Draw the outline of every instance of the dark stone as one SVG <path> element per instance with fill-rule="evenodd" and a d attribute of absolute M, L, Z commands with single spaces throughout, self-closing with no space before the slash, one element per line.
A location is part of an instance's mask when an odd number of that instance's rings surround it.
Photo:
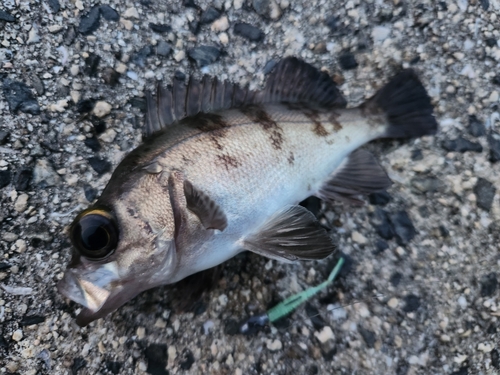
<path fill-rule="evenodd" d="M 412 151 L 411 158 L 414 161 L 418 161 L 423 160 L 423 154 L 421 149 L 416 149 Z"/>
<path fill-rule="evenodd" d="M 306 370 L 306 374 L 309 375 L 315 375 L 319 374 L 319 370 L 318 366 L 313 364 L 314 365 L 309 365 L 307 369 Z"/>
<path fill-rule="evenodd" d="M 339 61 L 340 67 L 344 70 L 350 70 L 355 69 L 358 65 L 354 55 L 350 52 L 345 52 L 339 56 Z"/>
<path fill-rule="evenodd" d="M 335 16 L 329 16 L 325 21 L 325 25 L 333 32 L 337 32 L 339 29 L 339 19 Z"/>
<path fill-rule="evenodd" d="M 93 151 L 96 152 L 100 150 L 101 148 L 101 146 L 98 140 L 95 136 L 90 137 L 92 138 L 86 138 L 84 142 L 85 145 Z"/>
<path fill-rule="evenodd" d="M 40 112 L 40 108 L 36 99 L 32 93 L 31 90 L 25 83 L 17 81 L 13 81 L 9 79 L 5 79 L 3 83 L 3 90 L 4 96 L 9 106 L 10 111 L 15 114 L 19 111 L 30 114 L 34 115 L 38 115 Z"/>
<path fill-rule="evenodd" d="M 3 10 L 0 10 L 0 21 L 13 22 L 17 21 L 16 20 L 14 16 L 13 16 L 9 13 Z"/>
<path fill-rule="evenodd" d="M 408 363 L 404 361 L 401 361 L 398 365 L 395 372 L 396 375 L 407 375 L 410 367 Z"/>
<path fill-rule="evenodd" d="M 241 22 L 239 22 L 235 24 L 234 29 L 233 29 L 235 34 L 245 38 L 251 41 L 258 42 L 262 41 L 263 40 L 265 35 L 263 31 L 256 27 L 247 23 Z"/>
<path fill-rule="evenodd" d="M 195 0 L 183 0 L 183 5 L 186 7 L 191 8 L 198 9 L 198 7 L 194 1 Z"/>
<path fill-rule="evenodd" d="M 394 229 L 391 224 L 388 212 L 379 208 L 377 208 L 372 216 L 372 223 L 378 235 L 384 239 L 388 240 L 393 238 L 395 234 Z"/>
<path fill-rule="evenodd" d="M 92 124 L 94 127 L 94 131 L 96 135 L 102 134 L 106 129 L 106 123 L 101 119 L 95 116 L 94 115 L 91 119 Z"/>
<path fill-rule="evenodd" d="M 382 192 L 373 193 L 369 195 L 369 200 L 370 204 L 380 206 L 384 206 L 388 204 L 391 200 L 392 198 L 390 194 L 386 191 L 382 191 Z"/>
<path fill-rule="evenodd" d="M 172 51 L 172 47 L 167 43 L 164 41 L 159 41 L 156 47 L 156 51 L 157 55 L 164 56 L 164 57 L 168 56 L 171 52 Z"/>
<path fill-rule="evenodd" d="M 30 77 L 30 83 L 31 85 L 35 90 L 39 96 L 43 95 L 45 91 L 45 88 L 43 82 L 37 75 L 33 74 Z"/>
<path fill-rule="evenodd" d="M 272 10 L 270 0 L 252 0 L 252 6 L 256 12 L 256 13 L 265 18 L 270 19 L 271 17 L 271 12 Z"/>
<path fill-rule="evenodd" d="M 213 63 L 218 60 L 221 54 L 219 48 L 212 46 L 201 46 L 188 50 L 188 56 L 197 63 L 198 67 L 200 68 Z"/>
<path fill-rule="evenodd" d="M 450 235 L 449 231 L 444 225 L 440 225 L 439 227 L 439 231 L 442 237 L 444 238 L 448 238 Z"/>
<path fill-rule="evenodd" d="M 174 74 L 174 78 L 177 80 L 181 81 L 185 81 L 186 77 L 186 74 L 181 71 L 177 70 L 176 70 Z"/>
<path fill-rule="evenodd" d="M 122 364 L 121 362 L 111 361 L 106 361 L 105 363 L 106 369 L 112 373 L 113 374 L 119 374 L 122 366 Z"/>
<path fill-rule="evenodd" d="M 22 319 L 19 323 L 20 326 L 28 326 L 32 325 L 39 324 L 45 321 L 45 317 L 43 316 L 34 315 L 30 316 L 26 316 L 22 318 Z"/>
<path fill-rule="evenodd" d="M 496 38 L 492 37 L 488 38 L 485 39 L 485 44 L 489 47 L 493 47 L 497 45 L 497 41 Z"/>
<path fill-rule="evenodd" d="M 111 163 L 105 159 L 101 159 L 97 157 L 91 157 L 87 159 L 91 167 L 100 175 L 101 175 L 111 170 Z"/>
<path fill-rule="evenodd" d="M 61 6 L 60 5 L 59 0 L 47 0 L 47 2 L 52 12 L 55 13 L 59 12 Z"/>
<path fill-rule="evenodd" d="M 89 98 L 87 99 L 81 99 L 76 103 L 76 107 L 75 108 L 78 113 L 88 113 L 92 111 L 95 105 L 96 101 L 95 99 Z"/>
<path fill-rule="evenodd" d="M 405 297 L 405 304 L 403 307 L 403 311 L 407 313 L 413 312 L 417 310 L 420 306 L 421 305 L 419 297 L 413 294 L 410 294 Z"/>
<path fill-rule="evenodd" d="M 104 69 L 102 73 L 102 77 L 105 83 L 111 86 L 115 86 L 119 83 L 120 73 L 119 73 L 114 69 L 110 67 L 108 67 Z"/>
<path fill-rule="evenodd" d="M 493 349 L 490 353 L 491 357 L 491 362 L 493 367 L 497 369 L 500 369 L 500 355 L 498 350 L 497 349 Z"/>
<path fill-rule="evenodd" d="M 390 221 L 392 225 L 395 234 L 396 240 L 399 245 L 405 245 L 409 243 L 413 239 L 416 234 L 416 231 L 413 225 L 411 220 L 406 211 L 401 211 L 390 215 Z"/>
<path fill-rule="evenodd" d="M 81 17 L 80 22 L 78 26 L 78 32 L 84 35 L 89 35 L 98 29 L 100 25 L 100 6 L 94 6 L 90 11 Z"/>
<path fill-rule="evenodd" d="M 224 333 L 228 335 L 234 335 L 239 334 L 240 330 L 240 325 L 236 320 L 232 319 L 227 319 L 224 323 Z"/>
<path fill-rule="evenodd" d="M 131 61 L 133 63 L 141 67 L 145 67 L 146 61 L 147 58 L 152 55 L 153 51 L 152 47 L 148 45 L 149 46 L 145 46 L 138 51 L 132 56 Z"/>
<path fill-rule="evenodd" d="M 187 348 L 185 348 L 182 352 L 179 361 L 179 367 L 183 370 L 189 370 L 192 366 L 195 361 L 193 353 Z"/>
<path fill-rule="evenodd" d="M 5 145 L 8 141 L 10 137 L 10 133 L 6 131 L 2 130 L 0 130 L 0 146 L 1 146 Z"/>
<path fill-rule="evenodd" d="M 138 97 L 132 97 L 129 101 L 130 105 L 135 108 L 137 108 L 143 112 L 147 111 L 146 110 L 146 102 L 144 98 Z"/>
<path fill-rule="evenodd" d="M 94 53 L 89 53 L 89 55 L 85 60 L 84 74 L 88 75 L 89 76 L 95 76 L 97 73 L 98 66 L 100 62 L 101 58 L 100 56 Z"/>
<path fill-rule="evenodd" d="M 374 348 L 375 340 L 376 342 L 376 337 L 375 333 L 361 326 L 358 326 L 358 330 L 362 337 L 369 349 L 370 348 Z"/>
<path fill-rule="evenodd" d="M 73 43 L 76 38 L 76 30 L 74 26 L 73 25 L 69 25 L 64 34 L 63 39 L 63 43 L 67 46 L 69 46 Z"/>
<path fill-rule="evenodd" d="M 421 59 L 420 55 L 418 55 L 416 56 L 409 61 L 410 65 L 414 65 L 418 63 L 418 61 L 419 63 Z"/>
<path fill-rule="evenodd" d="M 9 264 L 4 262 L 0 262 L 0 271 L 3 271 L 8 269 L 12 266 Z"/>
<path fill-rule="evenodd" d="M 115 22 L 119 21 L 120 17 L 118 12 L 113 8 L 108 5 L 101 5 L 99 9 L 101 14 L 105 20 L 109 21 L 113 21 Z"/>
<path fill-rule="evenodd" d="M 71 369 L 72 375 L 77 375 L 79 370 L 85 367 L 87 363 L 88 362 L 84 359 L 80 357 L 78 357 L 73 359 L 73 363 L 71 367 Z"/>
<path fill-rule="evenodd" d="M 26 168 L 21 168 L 19 172 L 17 174 L 15 183 L 15 187 L 17 191 L 24 191 L 28 190 L 30 183 L 32 179 L 33 173 L 32 169 L 25 167 Z"/>
<path fill-rule="evenodd" d="M 397 287 L 400 283 L 403 277 L 403 275 L 399 272 L 396 271 L 391 275 L 390 280 L 391 285 L 392 285 L 395 287 Z"/>
<path fill-rule="evenodd" d="M 0 189 L 5 187 L 10 184 L 11 180 L 11 172 L 8 170 L 4 170 L 0 171 Z"/>
<path fill-rule="evenodd" d="M 459 370 L 452 373 L 449 375 L 469 375 L 468 366 L 465 366 L 459 369 Z"/>
<path fill-rule="evenodd" d="M 500 75 L 497 75 L 493 77 L 492 82 L 493 84 L 500 85 Z"/>
<path fill-rule="evenodd" d="M 200 30 L 200 23 L 198 21 L 194 20 L 191 22 L 189 22 L 188 27 L 189 25 L 189 29 L 193 34 L 197 35 Z"/>
<path fill-rule="evenodd" d="M 200 24 L 207 24 L 211 23 L 220 17 L 221 13 L 221 12 L 212 6 L 210 6 L 205 10 L 203 11 L 200 17 Z"/>
<path fill-rule="evenodd" d="M 489 8 L 490 4 L 489 0 L 480 0 L 480 3 L 483 9 L 483 10 L 487 11 Z"/>
<path fill-rule="evenodd" d="M 163 344 L 151 344 L 145 349 L 144 354 L 148 362 L 148 366 L 146 371 L 150 374 L 155 375 L 168 375 L 169 373 L 165 368 L 167 363 L 168 357 L 167 350 L 167 346 Z"/>
<path fill-rule="evenodd" d="M 498 282 L 496 273 L 492 272 L 482 277 L 480 282 L 481 286 L 481 297 L 489 297 L 493 296 L 496 292 L 498 287 Z"/>
<path fill-rule="evenodd" d="M 471 115 L 469 118 L 469 123 L 468 130 L 469 134 L 470 134 L 475 137 L 478 137 L 486 135 L 486 129 L 484 125 L 475 115 Z"/>
<path fill-rule="evenodd" d="M 487 334 L 496 334 L 497 332 L 497 328 L 495 323 L 491 323 L 488 327 L 486 331 Z"/>
<path fill-rule="evenodd" d="M 70 91 L 69 87 L 62 84 L 58 84 L 56 92 L 58 96 L 63 97 L 64 97 L 69 95 Z"/>
<path fill-rule="evenodd" d="M 307 302 L 305 306 L 305 310 L 308 317 L 311 321 L 315 330 L 318 331 L 322 330 L 324 328 L 326 324 L 321 315 L 318 309 L 308 302 Z"/>
<path fill-rule="evenodd" d="M 0 336 L 0 348 L 6 349 L 8 348 L 8 344 L 6 339 L 1 335 Z"/>
<path fill-rule="evenodd" d="M 305 208 L 312 213 L 313 213 L 317 218 L 319 214 L 321 209 L 321 201 L 318 197 L 311 196 L 298 204 Z"/>
<path fill-rule="evenodd" d="M 479 153 L 483 151 L 481 144 L 474 142 L 469 141 L 462 137 L 458 137 L 457 139 L 451 140 L 447 140 L 443 141 L 442 146 L 445 150 L 452 152 L 459 152 L 463 153 L 469 151 L 477 152 Z"/>
<path fill-rule="evenodd" d="M 266 75 L 270 73 L 274 68 L 277 64 L 277 61 L 273 59 L 270 59 L 266 64 L 263 69 L 263 73 Z"/>
<path fill-rule="evenodd" d="M 83 187 L 84 191 L 84 194 L 87 200 L 92 203 L 96 198 L 97 196 L 97 190 L 95 189 L 91 186 L 87 184 L 86 183 Z"/>
<path fill-rule="evenodd" d="M 374 252 L 375 254 L 379 254 L 389 248 L 389 246 L 386 241 L 379 239 L 377 239 L 375 243 L 375 250 Z"/>
<path fill-rule="evenodd" d="M 490 153 L 489 158 L 490 162 L 495 163 L 500 160 L 500 137 L 497 133 L 491 132 L 493 133 L 489 134 L 487 138 L 489 147 L 490 149 Z"/>
<path fill-rule="evenodd" d="M 411 186 L 421 193 L 434 192 L 441 191 L 445 185 L 439 178 L 435 177 L 416 177 L 411 179 Z"/>
<path fill-rule="evenodd" d="M 170 25 L 163 24 L 159 24 L 149 23 L 149 27 L 153 32 L 161 34 L 168 32 L 170 32 L 172 29 Z"/>
<path fill-rule="evenodd" d="M 478 207 L 483 209 L 489 211 L 491 208 L 496 190 L 495 186 L 487 180 L 483 178 L 479 178 L 475 186 L 474 185 L 473 191 L 476 196 L 476 203 Z"/>

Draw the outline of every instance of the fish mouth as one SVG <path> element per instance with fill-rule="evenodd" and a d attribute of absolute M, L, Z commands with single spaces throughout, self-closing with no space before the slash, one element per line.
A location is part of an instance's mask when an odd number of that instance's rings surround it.
<path fill-rule="evenodd" d="M 71 268 L 67 269 L 62 280 L 57 285 L 58 291 L 64 296 L 82 306 L 82 310 L 78 315 L 76 321 L 78 325 L 83 327 L 115 310 L 142 291 L 142 290 L 132 287 L 125 288 L 123 281 L 119 283 L 115 282 L 120 279 L 116 263 L 112 262 L 102 266 L 97 269 L 87 272 L 82 275 L 81 270 Z"/>

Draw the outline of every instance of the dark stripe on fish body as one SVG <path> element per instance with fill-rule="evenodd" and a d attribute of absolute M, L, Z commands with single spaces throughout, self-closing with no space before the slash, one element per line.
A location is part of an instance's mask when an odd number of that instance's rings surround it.
<path fill-rule="evenodd" d="M 223 136 L 226 134 L 222 130 L 230 126 L 224 119 L 222 115 L 211 113 L 201 113 L 194 116 L 187 118 L 191 126 L 196 128 L 203 132 L 208 132 L 219 131 L 218 135 Z"/>
<path fill-rule="evenodd" d="M 251 105 L 241 108 L 241 112 L 253 122 L 259 124 L 264 130 L 264 131 L 268 132 L 272 147 L 280 151 L 283 141 L 282 129 L 263 108 L 257 105 Z"/>
<path fill-rule="evenodd" d="M 236 168 L 240 166 L 241 164 L 235 157 L 225 154 L 215 156 L 217 157 L 216 164 L 224 166 L 228 172 L 231 168 Z"/>
<path fill-rule="evenodd" d="M 335 133 L 336 132 L 341 131 L 343 127 L 342 126 L 338 120 L 338 119 L 340 116 L 340 114 L 336 112 L 332 111 L 329 114 L 328 119 L 329 123 L 333 125 Z"/>
<path fill-rule="evenodd" d="M 313 132 L 317 135 L 321 137 L 325 137 L 329 134 L 327 130 L 323 125 L 320 120 L 320 115 L 318 111 L 313 109 L 304 109 L 303 108 L 302 113 L 312 121 L 314 125 Z"/>

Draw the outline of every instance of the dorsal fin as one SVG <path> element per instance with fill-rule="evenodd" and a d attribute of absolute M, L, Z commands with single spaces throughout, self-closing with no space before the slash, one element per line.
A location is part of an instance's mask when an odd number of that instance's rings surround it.
<path fill-rule="evenodd" d="M 320 71 L 311 65 L 295 57 L 289 57 L 280 61 L 269 76 L 262 94 L 262 99 L 258 102 L 267 103 L 287 102 L 290 103 L 301 103 L 313 105 L 323 108 L 342 108 L 346 106 L 346 101 L 341 94 L 332 78 L 325 72 Z"/>
<path fill-rule="evenodd" d="M 247 87 L 243 88 L 236 84 L 205 76 L 200 81 L 190 78 L 187 86 L 180 78 L 174 78 L 172 86 L 166 88 L 157 82 L 155 99 L 148 90 L 146 94 L 147 109 L 144 136 L 148 137 L 173 123 L 186 117 L 195 115 L 201 112 L 208 113 L 252 104 L 273 103 L 297 103 L 322 108 L 343 108 L 346 104 L 336 85 L 327 73 L 321 72 L 309 64 L 294 57 L 288 57 L 279 62 L 269 76 L 263 91 L 253 92 Z"/>

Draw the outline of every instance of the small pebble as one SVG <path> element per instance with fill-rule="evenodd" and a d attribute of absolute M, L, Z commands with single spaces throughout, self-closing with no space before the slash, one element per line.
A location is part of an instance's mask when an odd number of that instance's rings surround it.
<path fill-rule="evenodd" d="M 96 116 L 100 118 L 104 117 L 110 113 L 112 108 L 112 106 L 108 103 L 104 101 L 97 101 L 94 107 L 93 112 Z"/>
<path fill-rule="evenodd" d="M 100 6 L 94 6 L 90 11 L 81 17 L 80 22 L 78 26 L 78 32 L 84 35 L 90 35 L 99 28 L 100 24 Z"/>
<path fill-rule="evenodd" d="M 483 209 L 487 211 L 490 211 L 496 191 L 496 187 L 489 181 L 483 178 L 478 178 L 477 182 L 473 189 L 473 191 L 476 196 L 476 203 L 478 207 Z"/>
<path fill-rule="evenodd" d="M 16 330 L 15 330 L 12 336 L 12 339 L 17 342 L 19 342 L 23 337 L 23 331 L 20 329 Z"/>
<path fill-rule="evenodd" d="M 322 343 L 326 343 L 327 341 L 332 340 L 335 338 L 334 334 L 331 328 L 332 327 L 326 326 L 320 331 L 314 333 L 315 337 Z"/>
<path fill-rule="evenodd" d="M 351 239 L 355 242 L 359 244 L 365 244 L 368 242 L 367 238 L 360 233 L 356 231 L 353 231 L 351 235 Z"/>
<path fill-rule="evenodd" d="M 267 348 L 271 351 L 277 351 L 282 349 L 282 342 L 279 340 L 278 339 L 271 341 L 272 340 L 268 340 L 266 343 Z"/>
<path fill-rule="evenodd" d="M 262 41 L 264 37 L 264 33 L 258 28 L 252 25 L 245 23 L 240 22 L 235 24 L 234 29 L 234 33 L 247 39 L 254 42 L 258 42 Z"/>
<path fill-rule="evenodd" d="M 123 15 L 126 18 L 132 18 L 139 19 L 140 17 L 138 12 L 136 8 L 135 7 L 131 7 L 127 9 L 126 10 Z"/>

